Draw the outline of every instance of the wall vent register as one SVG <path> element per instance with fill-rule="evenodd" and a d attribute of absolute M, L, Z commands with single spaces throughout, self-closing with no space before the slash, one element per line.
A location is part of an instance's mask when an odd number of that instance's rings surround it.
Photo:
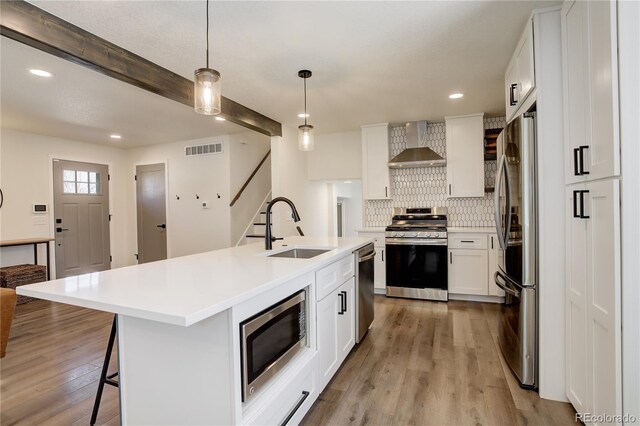
<path fill-rule="evenodd" d="M 189 146 L 185 147 L 185 156 L 208 155 L 217 154 L 221 154 L 223 151 L 223 145 L 222 141 L 217 143 L 200 145 Z"/>

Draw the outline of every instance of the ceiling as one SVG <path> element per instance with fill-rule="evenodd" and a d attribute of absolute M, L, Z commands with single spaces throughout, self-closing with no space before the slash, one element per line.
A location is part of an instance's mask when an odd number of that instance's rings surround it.
<path fill-rule="evenodd" d="M 228 122 L 219 122 L 195 113 L 191 108 L 111 78 L 6 38 L 2 37 L 0 41 L 0 106 L 2 127 L 67 139 L 125 147 L 163 143 L 236 133 L 245 129 Z M 51 78 L 45 79 L 31 75 L 28 70 L 34 68 L 50 71 L 55 75 Z M 123 139 L 117 140 L 109 138 L 112 133 L 121 135 Z"/>
<path fill-rule="evenodd" d="M 211 65 L 222 73 L 222 94 L 286 125 L 297 126 L 302 121 L 296 117 L 303 109 L 302 82 L 296 71 L 307 68 L 314 72 L 308 83 L 309 122 L 321 133 L 356 130 L 363 124 L 424 119 L 435 121 L 449 115 L 483 112 L 488 115 L 504 115 L 503 74 L 527 18 L 533 9 L 561 3 L 540 1 L 443 1 L 335 2 L 217 1 L 211 3 Z M 205 65 L 205 1 L 48 1 L 30 1 L 41 8 L 185 77 L 192 79 L 194 70 Z M 109 126 L 126 125 L 141 143 L 175 137 L 198 124 L 213 132 L 228 130 L 198 116 L 187 107 L 176 104 L 174 112 L 168 100 L 160 98 L 154 106 L 166 114 L 146 110 L 157 96 L 115 81 L 56 59 L 50 61 L 58 66 L 67 66 L 64 74 L 56 73 L 55 84 L 68 84 L 67 77 L 76 86 L 65 89 L 63 99 L 50 100 L 41 93 L 34 94 L 13 119 L 42 102 L 65 103 L 74 111 L 43 107 L 60 115 L 85 116 L 77 126 L 98 126 L 107 115 Z M 15 74 L 5 75 L 5 63 L 5 45 L 17 55 L 17 49 L 2 38 L 2 108 L 5 122 L 5 90 L 11 95 Z M 29 65 L 25 61 L 31 55 L 42 57 L 40 52 L 19 53 L 22 70 Z M 463 99 L 451 100 L 447 96 L 455 92 L 465 93 Z M 62 126 L 64 117 L 51 117 Z M 121 109 L 140 103 L 134 111 Z M 113 131 L 102 124 L 100 130 Z"/>

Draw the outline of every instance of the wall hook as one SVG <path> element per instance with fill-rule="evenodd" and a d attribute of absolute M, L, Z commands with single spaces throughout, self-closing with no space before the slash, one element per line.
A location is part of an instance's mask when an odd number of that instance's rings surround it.
<path fill-rule="evenodd" d="M 217 193 L 217 198 L 220 199 L 221 197 L 219 193 Z"/>
<path fill-rule="evenodd" d="M 180 200 L 180 198 L 177 194 L 176 196 L 176 199 L 179 200 Z"/>
<path fill-rule="evenodd" d="M 200 199 L 199 195 L 197 193 L 196 195 L 196 199 Z"/>

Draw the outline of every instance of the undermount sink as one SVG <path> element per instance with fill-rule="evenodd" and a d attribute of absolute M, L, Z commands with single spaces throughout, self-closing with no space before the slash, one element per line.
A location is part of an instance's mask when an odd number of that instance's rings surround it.
<path fill-rule="evenodd" d="M 332 249 L 314 249 L 296 248 L 285 251 L 269 255 L 267 257 L 295 258 L 300 259 L 309 259 L 330 251 Z"/>

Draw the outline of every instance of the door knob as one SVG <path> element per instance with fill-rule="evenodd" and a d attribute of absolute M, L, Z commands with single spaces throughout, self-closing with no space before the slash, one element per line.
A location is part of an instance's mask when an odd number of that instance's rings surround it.
<path fill-rule="evenodd" d="M 68 228 L 64 228 L 58 227 L 57 229 L 56 227 L 56 232 L 61 232 L 70 230 Z"/>
<path fill-rule="evenodd" d="M 161 224 L 156 226 L 159 228 L 166 229 L 166 224 Z"/>

